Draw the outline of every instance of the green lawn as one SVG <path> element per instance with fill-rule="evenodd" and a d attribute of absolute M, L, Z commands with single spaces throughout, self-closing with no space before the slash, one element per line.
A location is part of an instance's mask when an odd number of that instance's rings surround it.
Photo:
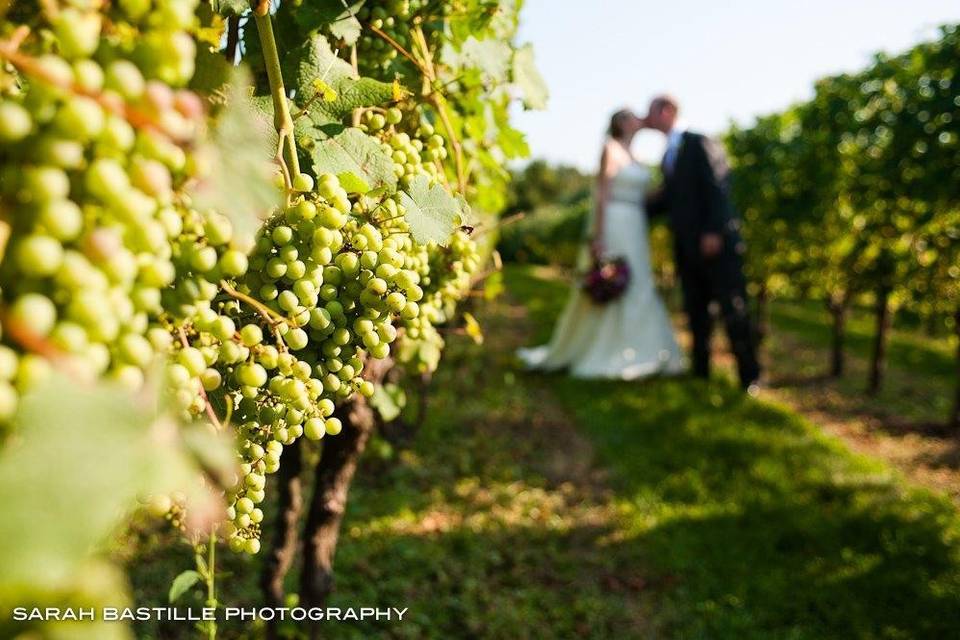
<path fill-rule="evenodd" d="M 720 381 L 707 385 L 684 380 L 663 380 L 645 384 L 580 382 L 556 376 L 545 381 L 597 447 L 602 462 L 612 470 L 613 482 L 629 523 L 630 543 L 642 547 L 654 572 L 676 577 L 676 587 L 663 591 L 657 617 L 673 637 L 774 637 L 795 638 L 948 637 L 960 630 L 960 563 L 957 512 L 941 497 L 907 487 L 883 464 L 855 456 L 821 435 L 815 427 L 785 409 L 745 399 Z M 509 281 L 512 294 L 527 303 L 539 341 L 545 338 L 565 293 L 562 285 L 529 269 L 511 269 Z"/>
<path fill-rule="evenodd" d="M 514 347 L 544 340 L 566 295 L 566 287 L 542 269 L 507 267 L 508 296 L 481 312 L 488 343 L 481 347 L 454 336 L 432 394 L 430 415 L 409 450 L 393 450 L 379 441 L 364 458 L 351 499 L 337 560 L 338 586 L 333 605 L 410 607 L 409 619 L 402 624 L 324 626 L 324 638 L 852 638 L 948 638 L 960 629 L 960 517 L 947 499 L 909 486 L 885 464 L 855 456 L 787 409 L 746 399 L 722 381 L 657 380 L 643 383 L 587 382 L 520 372 L 512 356 Z M 149 555 L 134 576 L 139 601 L 162 603 L 162 589 L 184 565 Z M 257 602 L 255 560 L 235 560 L 223 582 L 222 600 L 231 606 Z M 147 637 L 184 637 L 182 631 L 141 629 Z M 257 637 L 257 630 L 227 629 L 221 637 Z"/>
<path fill-rule="evenodd" d="M 766 345 L 775 380 L 785 381 L 788 387 L 799 383 L 804 392 L 829 390 L 834 392 L 826 402 L 832 412 L 857 412 L 912 425 L 922 431 L 929 431 L 931 425 L 943 425 L 951 411 L 957 380 L 956 348 L 947 338 L 932 338 L 921 335 L 914 329 L 895 329 L 890 332 L 888 347 L 888 366 L 883 389 L 874 397 L 864 395 L 874 332 L 873 318 L 867 310 L 856 310 L 849 319 L 846 338 L 847 370 L 843 378 L 833 380 L 821 379 L 828 368 L 831 329 L 828 315 L 821 305 L 809 302 L 774 301 L 770 306 L 770 321 L 773 331 Z M 799 405 L 824 404 L 825 398 L 809 394 L 797 399 Z M 809 388 L 809 382 L 819 377 L 817 390 Z M 941 428 L 934 431 L 946 432 Z"/>

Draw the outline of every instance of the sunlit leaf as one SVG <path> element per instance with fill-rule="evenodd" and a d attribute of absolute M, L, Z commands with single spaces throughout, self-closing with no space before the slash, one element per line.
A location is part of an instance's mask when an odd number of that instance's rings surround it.
<path fill-rule="evenodd" d="M 214 12 L 223 16 L 241 15 L 246 11 L 250 9 L 250 4 L 249 0 L 210 0 L 211 7 Z"/>
<path fill-rule="evenodd" d="M 460 64 L 478 69 L 490 80 L 496 82 L 501 82 L 505 80 L 509 71 L 512 52 L 510 46 L 502 40 L 489 39 L 479 40 L 471 35 L 462 45 L 459 58 Z"/>
<path fill-rule="evenodd" d="M 329 125 L 308 130 L 314 142 L 310 153 L 316 174 L 331 173 L 343 177 L 350 184 L 348 190 L 362 193 L 372 189 L 387 188 L 391 190 L 395 188 L 397 181 L 392 160 L 376 140 L 355 128 L 336 125 Z"/>
<path fill-rule="evenodd" d="M 469 336 L 476 344 L 481 345 L 484 341 L 484 337 L 481 326 L 477 320 L 472 314 L 465 312 L 463 315 L 465 324 L 464 328 L 467 336 Z"/>
<path fill-rule="evenodd" d="M 359 77 L 350 64 L 335 54 L 326 38 L 315 34 L 312 38 L 284 57 L 284 76 L 289 85 L 295 88 L 297 104 L 304 105 L 310 100 L 309 109 L 311 119 L 318 124 L 340 122 L 357 108 L 383 105 L 395 100 L 395 84 Z M 321 100 L 312 100 L 318 93 L 318 80 L 322 85 Z"/>
<path fill-rule="evenodd" d="M 185 570 L 174 578 L 168 593 L 168 602 L 172 604 L 175 602 L 201 579 L 200 574 L 194 570 Z"/>
<path fill-rule="evenodd" d="M 512 75 L 513 83 L 520 89 L 524 105 L 528 109 L 541 110 L 547 107 L 549 93 L 547 85 L 535 64 L 533 45 L 527 44 L 518 49 L 513 56 Z"/>
<path fill-rule="evenodd" d="M 313 0 L 302 4 L 293 12 L 294 18 L 299 26 L 308 32 L 314 31 L 324 26 L 328 26 L 330 33 L 345 42 L 347 46 L 355 44 L 361 33 L 361 25 L 355 16 L 357 12 L 363 5 L 364 1 L 345 3 L 341 0 Z"/>
<path fill-rule="evenodd" d="M 282 195 L 270 179 L 274 169 L 270 161 L 276 154 L 276 135 L 268 119 L 255 109 L 247 92 L 247 74 L 239 70 L 234 75 L 226 93 L 226 104 L 217 118 L 212 136 L 212 143 L 201 150 L 205 155 L 208 171 L 193 189 L 194 205 L 199 209 L 213 209 L 230 218 L 239 242 L 249 244 L 265 216 L 281 202 Z"/>
<path fill-rule="evenodd" d="M 376 385 L 374 393 L 370 399 L 370 403 L 377 411 L 385 422 L 389 422 L 394 420 L 399 417 L 407 402 L 406 394 L 403 389 L 398 384 L 388 383 L 383 385 Z"/>
<path fill-rule="evenodd" d="M 405 210 L 405 218 L 414 239 L 422 243 L 433 241 L 441 245 L 446 245 L 457 226 L 461 212 L 458 202 L 439 184 L 431 185 L 427 176 L 418 175 L 410 183 L 409 187 L 402 192 L 400 202 Z"/>

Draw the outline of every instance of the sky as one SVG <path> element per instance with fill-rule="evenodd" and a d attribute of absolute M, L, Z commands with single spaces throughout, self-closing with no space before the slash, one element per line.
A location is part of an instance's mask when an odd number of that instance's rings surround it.
<path fill-rule="evenodd" d="M 550 104 L 546 111 L 516 113 L 516 126 L 526 133 L 534 157 L 594 170 L 610 113 L 625 105 L 644 113 L 652 95 L 668 91 L 680 100 L 683 120 L 688 128 L 712 134 L 724 131 L 731 122 L 749 123 L 756 115 L 773 112 L 810 96 L 817 77 L 864 68 L 877 51 L 897 52 L 934 35 L 937 25 L 960 21 L 960 2 L 953 0 L 684 0 L 527 0 L 523 9 L 519 42 L 533 42 L 538 66 L 550 89 Z M 643 161 L 659 161 L 664 146 L 661 134 L 646 131 L 636 138 L 633 150 Z"/>

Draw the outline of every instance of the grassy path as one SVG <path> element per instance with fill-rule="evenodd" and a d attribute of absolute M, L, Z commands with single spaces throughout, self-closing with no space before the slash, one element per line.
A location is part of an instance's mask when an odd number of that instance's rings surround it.
<path fill-rule="evenodd" d="M 544 341 L 566 296 L 566 286 L 542 271 L 508 268 L 508 296 L 484 311 L 485 346 L 454 336 L 435 385 L 429 417 L 410 449 L 396 450 L 375 441 L 358 474 L 337 559 L 338 587 L 332 605 L 410 607 L 404 624 L 324 626 L 324 638 L 721 638 L 947 638 L 960 628 L 960 518 L 949 500 L 909 485 L 890 466 L 853 453 L 786 408 L 745 399 L 725 384 L 663 379 L 641 383 L 588 382 L 518 372 L 511 354 L 518 345 Z M 254 567 L 246 566 L 223 583 L 222 600 L 234 606 L 258 602 Z M 158 584 L 168 584 L 179 568 L 156 563 L 146 569 Z M 256 630 L 225 629 L 221 637 L 257 637 Z M 141 579 L 137 594 L 143 602 L 153 590 Z"/>

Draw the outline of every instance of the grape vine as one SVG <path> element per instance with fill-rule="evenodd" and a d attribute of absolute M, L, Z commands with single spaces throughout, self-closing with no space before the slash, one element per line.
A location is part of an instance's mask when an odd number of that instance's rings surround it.
<path fill-rule="evenodd" d="M 486 211 L 498 211 L 507 175 L 501 163 L 526 151 L 521 135 L 509 126 L 508 107 L 518 95 L 533 107 L 546 95 L 527 54 L 513 48 L 518 8 L 509 3 L 400 1 L 381 6 L 224 1 L 201 4 L 196 0 L 62 1 L 1 4 L 5 19 L 0 35 L 0 236 L 3 240 L 0 267 L 0 428 L 11 447 L 30 430 L 18 407 L 59 377 L 90 388 L 118 387 L 137 395 L 157 386 L 165 417 L 183 429 L 194 424 L 233 440 L 234 461 L 211 471 L 203 454 L 191 458 L 203 485 L 222 498 L 223 510 L 203 519 L 187 488 L 141 493 L 145 512 L 167 519 L 197 549 L 198 571 L 214 604 L 214 549 L 221 540 L 234 552 L 260 552 L 270 476 L 280 471 L 285 450 L 299 442 L 337 437 L 345 427 L 341 406 L 375 397 L 384 376 L 369 373 L 375 360 L 421 375 L 437 368 L 443 347 L 442 326 L 457 321 L 457 304 L 469 292 L 489 254 L 495 225 Z M 232 147 L 253 131 L 248 150 Z"/>

